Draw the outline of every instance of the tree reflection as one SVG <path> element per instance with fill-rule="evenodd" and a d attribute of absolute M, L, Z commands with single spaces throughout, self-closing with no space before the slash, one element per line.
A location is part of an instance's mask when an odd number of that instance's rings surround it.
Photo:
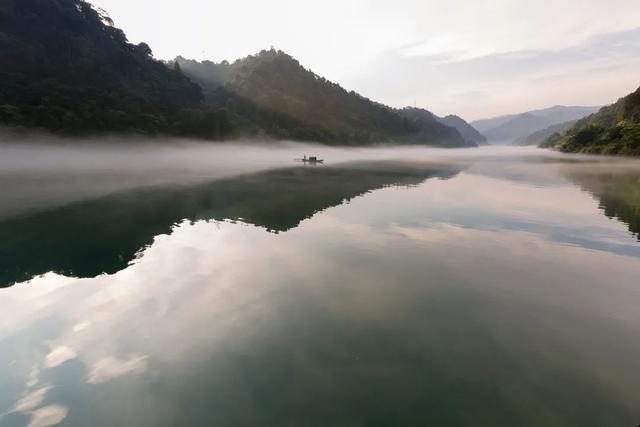
<path fill-rule="evenodd" d="M 432 177 L 448 178 L 459 172 L 453 167 L 428 167 L 386 162 L 373 164 L 358 164 L 337 168 L 323 168 L 306 167 L 277 170 L 210 182 L 198 185 L 151 188 L 128 192 L 8 219 L 0 222 L 0 287 L 5 287 L 51 271 L 77 277 L 93 277 L 102 273 L 112 274 L 127 267 L 137 253 L 152 243 L 155 236 L 169 233 L 175 224 L 184 220 L 238 220 L 260 226 L 271 232 L 282 232 L 297 226 L 301 221 L 323 210 L 375 189 L 393 185 L 413 185 Z"/>
<path fill-rule="evenodd" d="M 620 221 L 627 225 L 628 229 L 635 237 L 640 239 L 640 174 L 634 173 L 626 173 L 623 171 L 614 171 L 616 172 L 602 173 L 571 172 L 565 174 L 570 180 L 578 185 L 584 190 L 592 194 L 599 202 L 599 206 L 607 217 Z"/>

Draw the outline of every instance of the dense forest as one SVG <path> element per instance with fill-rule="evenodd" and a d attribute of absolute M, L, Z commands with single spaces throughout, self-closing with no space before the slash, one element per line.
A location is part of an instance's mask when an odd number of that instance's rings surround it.
<path fill-rule="evenodd" d="M 233 112 L 236 120 L 244 120 L 246 129 L 250 123 L 258 124 L 269 134 L 283 138 L 316 140 L 331 143 L 359 143 L 386 142 L 417 143 L 451 147 L 476 146 L 475 142 L 464 139 L 454 127 L 447 126 L 426 110 L 419 119 L 403 110 L 396 110 L 375 102 L 326 79 L 304 68 L 296 59 L 281 51 L 270 49 L 231 63 L 227 62 L 216 63 L 209 61 L 198 62 L 179 57 L 175 60 L 185 74 L 203 86 L 208 102 L 217 107 Z"/>
<path fill-rule="evenodd" d="M 472 147 L 486 143 L 486 138 L 474 129 L 460 117 L 451 115 L 444 118 L 439 117 L 427 110 L 413 107 L 406 107 L 395 111 L 400 115 L 408 120 L 417 126 L 428 130 L 424 136 L 426 138 L 439 138 L 444 139 L 446 138 L 450 128 L 456 129 L 462 138 L 462 142 L 457 139 L 448 138 L 454 145 L 449 146 L 461 145 Z"/>
<path fill-rule="evenodd" d="M 109 17 L 86 2 L 79 0 L 3 0 L 0 4 L 0 120 L 6 124 L 68 132 L 89 131 L 132 131 L 173 133 L 215 138 L 229 132 L 225 113 L 204 104 L 201 89 L 178 71 L 152 58 L 152 50 L 144 43 L 136 45 L 129 43 L 124 33 L 115 27 Z"/>
<path fill-rule="evenodd" d="M 619 100 L 614 104 L 603 108 L 598 112 L 578 121 L 575 125 L 563 134 L 555 133 L 542 143 L 540 147 L 549 147 L 565 152 L 571 152 L 614 155 L 627 155 L 640 156 L 640 88 L 633 93 Z"/>
<path fill-rule="evenodd" d="M 462 118 L 456 115 L 448 115 L 444 117 L 438 117 L 438 120 L 445 125 L 456 129 L 466 141 L 471 142 L 478 145 L 488 145 L 487 137 L 481 133 Z"/>
<path fill-rule="evenodd" d="M 146 43 L 132 44 L 105 12 L 82 0 L 2 0 L 0 7 L 0 125 L 75 134 L 89 132 L 126 132 L 194 136 L 209 139 L 252 137 L 314 141 L 335 144 L 402 143 L 428 144 L 455 147 L 476 145 L 465 140 L 455 128 L 446 126 L 436 120 L 411 120 L 391 108 L 350 92 L 302 67 L 294 58 L 280 51 L 270 50 L 231 63 L 195 62 L 181 58 L 167 63 L 154 59 L 151 48 Z"/>

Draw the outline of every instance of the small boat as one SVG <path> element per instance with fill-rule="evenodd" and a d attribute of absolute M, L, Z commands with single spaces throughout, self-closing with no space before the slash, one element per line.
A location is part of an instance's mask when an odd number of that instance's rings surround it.
<path fill-rule="evenodd" d="M 305 163 L 315 164 L 324 162 L 324 159 L 319 159 L 315 156 L 311 156 L 309 157 L 305 156 L 301 159 L 296 159 L 297 161 L 301 161 Z"/>

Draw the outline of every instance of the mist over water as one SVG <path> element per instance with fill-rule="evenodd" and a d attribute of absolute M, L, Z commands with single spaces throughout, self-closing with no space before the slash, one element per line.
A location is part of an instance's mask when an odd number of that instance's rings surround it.
<path fill-rule="evenodd" d="M 254 142 L 210 143 L 185 139 L 101 138 L 81 140 L 40 136 L 28 138 L 5 137 L 0 146 L 0 218 L 15 214 L 26 209 L 34 209 L 102 196 L 115 192 L 147 186 L 186 184 L 281 167 L 297 166 L 296 160 L 305 155 L 323 158 L 328 166 L 352 161 L 401 160 L 419 162 L 466 162 L 478 156 L 508 156 L 517 152 L 509 147 L 456 150 L 416 147 L 395 147 L 349 148 L 292 142 Z"/>
<path fill-rule="evenodd" d="M 640 342 L 640 287 L 640 161 L 619 158 L 572 156 L 532 148 L 498 147 L 452 150 L 417 147 L 339 148 L 289 142 L 210 144 L 186 140 L 92 140 L 87 142 L 36 139 L 0 144 L 0 301 L 0 427 L 59 422 L 68 426 L 305 425 L 312 419 L 327 425 L 543 425 L 572 426 L 634 425 L 640 405 Z M 306 166 L 294 160 L 305 155 L 326 159 L 324 165 Z"/>

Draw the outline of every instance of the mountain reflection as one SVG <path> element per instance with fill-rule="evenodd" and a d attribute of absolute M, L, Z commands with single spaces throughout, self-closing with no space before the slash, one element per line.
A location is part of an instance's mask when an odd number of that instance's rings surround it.
<path fill-rule="evenodd" d="M 136 190 L 7 219 L 0 222 L 0 287 L 5 287 L 51 271 L 61 274 L 79 277 L 94 277 L 103 273 L 111 274 L 126 268 L 139 252 L 153 242 L 155 236 L 171 232 L 172 226 L 183 220 L 238 220 L 259 226 L 273 232 L 282 232 L 295 227 L 303 220 L 322 210 L 335 206 L 370 191 L 392 185 L 415 185 L 431 177 L 448 178 L 456 175 L 460 170 L 453 166 L 422 166 L 396 162 L 356 164 L 340 167 L 306 167 L 275 170 L 188 186 L 158 187 Z"/>
<path fill-rule="evenodd" d="M 618 171 L 607 173 L 596 173 L 574 172 L 566 173 L 565 176 L 585 191 L 591 194 L 598 200 L 600 208 L 606 216 L 626 224 L 629 230 L 636 238 L 640 239 L 640 173 L 622 173 Z"/>

